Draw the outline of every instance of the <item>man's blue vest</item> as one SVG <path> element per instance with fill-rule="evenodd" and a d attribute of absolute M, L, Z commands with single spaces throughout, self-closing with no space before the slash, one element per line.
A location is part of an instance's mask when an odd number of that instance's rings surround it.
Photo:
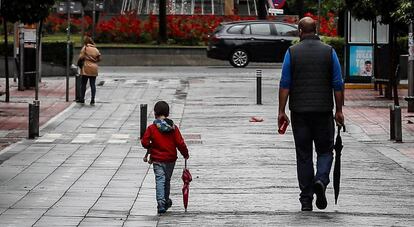
<path fill-rule="evenodd" d="M 332 111 L 334 105 L 333 102 L 333 95 L 332 80 L 333 74 L 332 47 L 321 42 L 318 36 L 307 36 L 299 43 L 289 48 L 291 59 L 291 69 L 292 81 L 289 96 L 289 107 L 292 112 L 327 112 Z"/>

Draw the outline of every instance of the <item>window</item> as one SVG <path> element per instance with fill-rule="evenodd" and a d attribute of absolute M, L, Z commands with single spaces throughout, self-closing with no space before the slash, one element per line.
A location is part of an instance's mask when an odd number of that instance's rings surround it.
<path fill-rule="evenodd" d="M 276 26 L 277 34 L 280 36 L 298 36 L 298 32 L 296 28 L 288 25 L 280 24 L 275 24 Z"/>
<path fill-rule="evenodd" d="M 250 29 L 250 25 L 248 25 L 244 28 L 246 29 L 243 29 L 242 33 L 245 34 L 251 34 Z"/>
<path fill-rule="evenodd" d="M 227 31 L 228 33 L 233 34 L 241 34 L 242 29 L 246 26 L 244 25 L 237 25 L 230 27 Z"/>
<path fill-rule="evenodd" d="M 269 24 L 251 24 L 251 34 L 258 35 L 270 35 L 271 33 L 271 32 Z"/>

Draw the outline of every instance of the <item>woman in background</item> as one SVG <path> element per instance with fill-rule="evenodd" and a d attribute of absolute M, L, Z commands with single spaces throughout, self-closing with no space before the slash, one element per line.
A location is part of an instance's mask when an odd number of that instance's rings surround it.
<path fill-rule="evenodd" d="M 81 89 L 81 97 L 79 101 L 80 103 L 84 103 L 85 101 L 86 86 L 89 79 L 91 91 L 91 99 L 90 104 L 93 105 L 95 104 L 96 87 L 95 82 L 96 84 L 96 78 L 98 75 L 98 63 L 101 59 L 100 57 L 101 55 L 99 51 L 96 47 L 91 37 L 85 35 L 84 41 L 84 45 L 80 52 L 79 59 L 84 60 L 83 66 L 80 71 L 81 76 L 82 80 Z"/>

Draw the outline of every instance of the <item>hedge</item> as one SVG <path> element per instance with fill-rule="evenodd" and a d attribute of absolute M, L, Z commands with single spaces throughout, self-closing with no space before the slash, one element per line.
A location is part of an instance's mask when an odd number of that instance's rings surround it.
<path fill-rule="evenodd" d="M 340 37 L 327 37 L 321 36 L 321 40 L 325 43 L 332 46 L 335 50 L 341 63 L 343 63 L 345 46 L 345 42 L 344 38 Z M 397 41 L 396 52 L 397 56 L 408 53 L 408 38 L 407 36 L 405 37 L 398 37 Z M 297 40 L 293 41 L 293 45 L 294 44 L 299 42 L 299 40 Z"/>
<path fill-rule="evenodd" d="M 51 63 L 57 65 L 66 66 L 66 42 L 43 42 L 42 45 L 42 61 L 44 62 Z M 0 42 L 0 56 L 4 56 L 5 55 L 5 51 L 4 42 Z M 8 49 L 8 57 L 13 56 L 13 44 L 9 42 Z M 73 59 L 73 43 L 70 43 L 70 59 Z"/>

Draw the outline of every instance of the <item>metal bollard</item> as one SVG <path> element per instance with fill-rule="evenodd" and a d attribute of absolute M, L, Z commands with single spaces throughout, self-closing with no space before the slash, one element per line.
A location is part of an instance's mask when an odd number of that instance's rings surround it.
<path fill-rule="evenodd" d="M 33 139 L 39 136 L 39 117 L 40 105 L 40 101 L 36 100 L 31 104 L 29 102 L 29 125 L 28 130 L 29 128 L 28 137 L 29 139 Z"/>
<path fill-rule="evenodd" d="M 261 86 L 262 82 L 262 70 L 256 70 L 256 83 L 257 99 L 257 105 L 262 105 L 262 84 Z"/>
<path fill-rule="evenodd" d="M 140 138 L 142 138 L 146 130 L 147 124 L 147 104 L 140 104 Z"/>
<path fill-rule="evenodd" d="M 402 142 L 402 124 L 401 111 L 401 107 L 399 106 L 395 106 L 394 109 L 394 113 L 395 127 L 394 125 L 395 133 L 395 141 L 398 142 Z"/>
<path fill-rule="evenodd" d="M 76 75 L 75 78 L 75 101 L 81 101 L 82 99 L 81 82 L 81 77 L 80 75 Z"/>
<path fill-rule="evenodd" d="M 394 104 L 389 104 L 390 112 L 390 140 L 394 140 L 395 138 L 395 113 Z"/>

